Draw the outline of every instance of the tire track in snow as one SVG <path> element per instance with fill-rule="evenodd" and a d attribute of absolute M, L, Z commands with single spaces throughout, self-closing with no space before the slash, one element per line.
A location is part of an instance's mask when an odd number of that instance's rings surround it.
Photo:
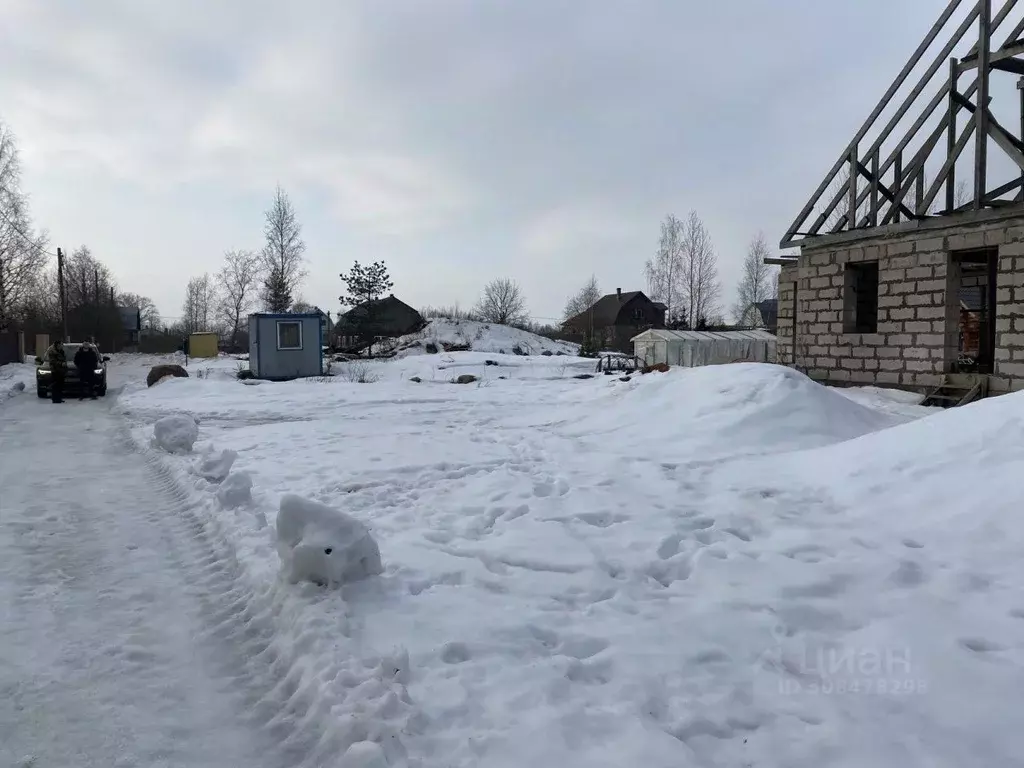
<path fill-rule="evenodd" d="M 261 583 L 251 577 L 215 516 L 202 509 L 207 500 L 186 484 L 181 468 L 172 466 L 173 459 L 136 444 L 126 423 L 122 438 L 144 457 L 154 478 L 162 490 L 177 500 L 181 515 L 169 521 L 153 518 L 153 522 L 175 529 L 190 551 L 182 556 L 201 565 L 191 578 L 211 635 L 236 647 L 239 653 L 221 660 L 225 673 L 238 679 L 250 679 L 255 682 L 244 702 L 252 723 L 270 734 L 287 756 L 289 768 L 318 768 L 337 765 L 348 747 L 359 741 L 379 742 L 392 766 L 406 765 L 406 752 L 402 737 L 423 727 L 423 719 L 409 698 L 404 683 L 408 676 L 408 659 L 401 654 L 363 658 L 358 652 L 359 619 L 350 613 L 340 595 L 309 585 L 287 585 L 275 579 Z M 338 659 L 338 640 L 347 641 L 353 652 Z"/>

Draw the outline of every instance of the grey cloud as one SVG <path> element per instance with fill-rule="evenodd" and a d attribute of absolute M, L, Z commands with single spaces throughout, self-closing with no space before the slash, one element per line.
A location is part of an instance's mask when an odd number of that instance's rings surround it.
<path fill-rule="evenodd" d="M 264 192 L 279 180 L 313 203 L 306 231 L 331 241 L 310 246 L 314 283 L 334 285 L 339 250 L 345 259 L 387 256 L 414 303 L 472 301 L 475 284 L 498 272 L 519 278 L 539 315 L 552 316 L 580 278 L 596 272 L 606 287 L 642 287 L 642 263 L 656 244 L 658 221 L 667 213 L 697 208 L 707 221 L 719 250 L 727 298 L 747 241 L 760 229 L 776 240 L 940 9 L 935 2 L 789 2 L 704 3 L 658 0 L 643 3 L 454 1 L 336 3 L 314 0 L 286 5 L 267 2 L 19 2 L 14 16 L 20 34 L 9 35 L 0 56 L 4 116 L 25 138 L 27 157 L 47 178 L 105 176 L 157 198 L 177 195 L 182 185 L 205 185 L 219 199 Z M 223 209 L 231 225 L 260 218 L 258 212 Z M 338 291 L 332 287 L 312 300 L 331 302 Z M 212 243 L 213 254 L 239 243 Z"/>

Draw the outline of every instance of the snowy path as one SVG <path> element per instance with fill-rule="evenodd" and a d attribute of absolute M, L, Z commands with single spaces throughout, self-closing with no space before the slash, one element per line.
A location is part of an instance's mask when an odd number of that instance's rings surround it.
<path fill-rule="evenodd" d="M 302 755 L 276 753 L 266 733 L 244 715 L 266 687 L 239 665 L 254 638 L 244 633 L 229 567 L 220 564 L 162 476 L 130 447 L 106 402 L 70 402 L 60 406 L 24 397 L 0 410 L 0 765 L 45 767 L 268 766 L 295 765 Z"/>

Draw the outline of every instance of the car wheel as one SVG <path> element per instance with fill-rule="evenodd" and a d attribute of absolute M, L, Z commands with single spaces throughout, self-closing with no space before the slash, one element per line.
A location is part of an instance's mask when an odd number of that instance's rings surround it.
<path fill-rule="evenodd" d="M 37 396 L 42 399 L 46 399 L 48 396 L 46 389 L 37 386 Z"/>

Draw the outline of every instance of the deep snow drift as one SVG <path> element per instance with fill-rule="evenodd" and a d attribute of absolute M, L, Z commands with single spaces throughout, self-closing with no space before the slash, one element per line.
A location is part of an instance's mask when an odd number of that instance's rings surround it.
<path fill-rule="evenodd" d="M 300 687 L 340 755 L 354 743 L 376 741 L 391 766 L 757 766 L 761 768 L 1014 764 L 1019 761 L 1017 700 L 1024 681 L 1024 605 L 1018 578 L 1024 547 L 1016 480 L 1024 470 L 1024 394 L 1005 396 L 945 413 L 919 407 L 914 396 L 868 389 L 836 392 L 776 365 L 736 365 L 631 377 L 571 378 L 575 358 L 497 356 L 489 367 L 477 351 L 382 362 L 377 384 L 332 380 L 244 386 L 230 378 L 192 379 L 126 392 L 119 404 L 143 444 L 156 417 L 185 410 L 202 418 L 198 448 L 238 451 L 232 471 L 252 473 L 251 509 L 224 510 L 211 495 L 204 512 L 232 543 L 252 581 L 280 588 L 284 632 L 303 660 Z M 385 570 L 333 593 L 307 585 L 280 585 L 272 533 L 257 516 L 274 514 L 287 493 L 318 501 L 365 524 L 378 544 Z M 475 386 L 449 384 L 451 371 L 495 373 Z M 187 478 L 194 458 L 163 456 Z"/>

